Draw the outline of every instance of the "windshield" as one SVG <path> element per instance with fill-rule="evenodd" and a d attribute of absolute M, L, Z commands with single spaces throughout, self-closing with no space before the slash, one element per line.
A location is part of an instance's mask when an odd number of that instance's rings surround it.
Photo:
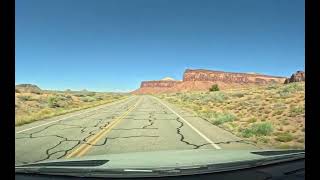
<path fill-rule="evenodd" d="M 116 161 L 123 166 L 129 167 L 122 160 L 132 157 L 132 153 L 140 153 L 137 164 L 129 164 L 142 166 L 152 162 L 161 167 L 164 159 L 171 159 L 172 163 L 176 161 L 169 152 L 177 152 L 176 158 L 186 159 L 190 155 L 182 153 L 186 150 L 192 151 L 192 163 L 200 163 L 211 158 L 220 158 L 209 154 L 228 151 L 228 162 L 235 160 L 252 160 L 250 155 L 241 155 L 242 150 L 256 152 L 266 150 L 304 149 L 305 141 L 305 89 L 304 58 L 304 1 L 254 1 L 250 0 L 222 1 L 180 1 L 116 0 L 68 1 L 58 0 L 52 1 L 16 0 L 16 75 L 15 98 L 15 165 L 44 162 L 50 160 L 71 160 L 75 159 L 108 156 L 100 162 Z"/>

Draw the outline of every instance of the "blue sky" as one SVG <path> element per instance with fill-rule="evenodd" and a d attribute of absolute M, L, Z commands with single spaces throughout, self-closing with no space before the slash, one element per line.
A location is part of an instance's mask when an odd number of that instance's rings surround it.
<path fill-rule="evenodd" d="M 23 83 L 33 83 L 44 89 L 73 89 L 78 90 L 85 89 L 99 91 L 124 91 L 138 88 L 142 80 L 155 80 L 168 76 L 181 80 L 183 73 L 186 68 L 196 69 L 200 68 L 233 72 L 254 72 L 272 75 L 289 76 L 297 70 L 304 70 L 305 51 L 304 46 L 304 26 L 304 0 L 153 0 L 16 0 L 16 84 Z"/>

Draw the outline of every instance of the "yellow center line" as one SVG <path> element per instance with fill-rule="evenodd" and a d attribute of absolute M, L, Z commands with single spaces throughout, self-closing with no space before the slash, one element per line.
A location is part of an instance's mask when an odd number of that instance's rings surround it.
<path fill-rule="evenodd" d="M 101 138 L 106 136 L 108 132 L 110 132 L 112 129 L 114 127 L 121 122 L 121 120 L 125 118 L 131 111 L 135 109 L 140 102 L 141 101 L 141 97 L 137 102 L 137 103 L 132 106 L 125 112 L 120 116 L 113 121 L 107 126 L 89 139 L 86 144 L 83 144 L 78 148 L 65 157 L 67 158 L 76 157 L 80 157 L 90 150 L 94 144 L 95 145 Z"/>

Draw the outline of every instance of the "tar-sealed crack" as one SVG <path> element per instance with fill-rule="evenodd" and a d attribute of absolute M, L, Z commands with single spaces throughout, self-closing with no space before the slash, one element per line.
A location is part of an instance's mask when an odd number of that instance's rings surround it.
<path fill-rule="evenodd" d="M 59 159 L 63 157 L 68 154 L 68 152 L 72 150 L 80 144 L 88 144 L 87 139 L 96 134 L 98 130 L 105 128 L 110 122 L 106 122 L 106 123 L 99 126 L 98 125 L 99 122 L 101 124 L 102 119 L 99 119 L 99 121 L 96 125 L 92 126 L 82 127 L 84 126 L 65 124 L 60 123 L 54 124 L 52 124 L 40 130 L 30 133 L 20 133 L 23 134 L 28 135 L 28 137 L 18 137 L 15 139 L 32 139 L 39 138 L 52 137 L 56 137 L 60 139 L 56 144 L 49 148 L 45 150 L 46 157 L 42 159 L 33 162 L 38 162 L 50 159 L 52 156 L 58 153 L 63 153 L 58 157 L 55 159 Z M 87 136 L 80 140 L 81 139 L 69 139 L 60 135 L 35 135 L 46 130 L 54 126 L 61 126 L 61 125 L 65 126 L 69 126 L 73 128 L 79 128 L 81 133 L 84 133 L 86 128 L 96 128 L 96 129 L 89 132 Z M 51 151 L 56 148 L 60 145 L 64 143 L 65 142 L 75 142 L 75 144 L 66 149 L 61 150 L 57 151 Z M 101 145 L 105 145 L 106 141 L 105 142 Z M 98 146 L 100 146 L 99 145 L 95 145 Z"/>
<path fill-rule="evenodd" d="M 181 129 L 184 125 L 184 124 L 180 119 L 179 117 L 175 120 L 180 124 L 179 127 L 175 128 L 177 129 L 177 133 L 180 137 L 180 141 L 186 144 L 195 147 L 192 149 L 197 149 L 203 146 L 209 144 L 207 143 L 199 145 L 194 144 L 187 141 L 186 141 L 184 136 L 181 131 Z"/>
<path fill-rule="evenodd" d="M 142 127 L 144 129 L 146 129 L 154 124 L 154 118 L 155 120 L 154 115 L 154 114 L 153 112 L 149 113 L 148 122 L 148 123 L 150 123 Z"/>

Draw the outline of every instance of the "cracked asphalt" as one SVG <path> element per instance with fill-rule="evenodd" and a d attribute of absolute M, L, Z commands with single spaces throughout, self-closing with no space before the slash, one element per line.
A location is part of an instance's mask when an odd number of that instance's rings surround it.
<path fill-rule="evenodd" d="M 87 145 L 89 150 L 81 156 L 97 155 L 132 152 L 187 149 L 214 149 L 218 150 L 229 149 L 258 149 L 255 146 L 230 133 L 219 128 L 200 118 L 169 103 L 148 95 L 143 95 L 139 96 L 133 96 L 127 99 L 115 103 L 68 114 L 16 127 L 15 142 L 15 159 L 16 165 L 56 159 L 66 158 L 71 153 L 77 150 L 80 146 Z M 94 143 L 89 140 L 108 128 L 108 132 L 98 137 Z M 119 121 L 116 125 L 111 127 L 112 121 Z M 135 105 L 135 106 L 130 112 L 124 115 L 127 111 Z M 122 115 L 121 121 L 116 119 Z"/>

